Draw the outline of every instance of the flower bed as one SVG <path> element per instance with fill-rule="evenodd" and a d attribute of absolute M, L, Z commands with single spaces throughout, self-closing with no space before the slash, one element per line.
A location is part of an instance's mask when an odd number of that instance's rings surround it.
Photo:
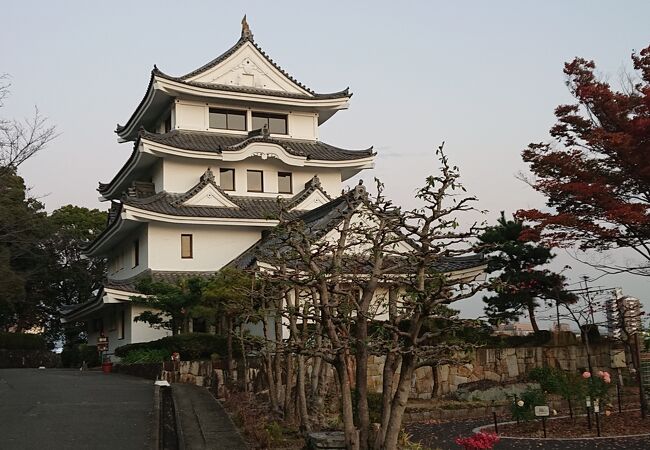
<path fill-rule="evenodd" d="M 600 414 L 599 418 L 602 437 L 627 436 L 645 434 L 650 434 L 650 420 L 641 420 L 639 411 L 624 411 L 620 413 L 614 413 L 610 415 Z M 597 430 L 595 418 L 592 414 L 591 421 L 593 427 L 589 430 L 586 416 L 582 416 L 572 419 L 565 417 L 554 419 L 548 419 L 546 422 L 547 438 L 588 438 L 597 436 Z M 499 433 L 500 437 L 514 437 L 543 438 L 543 430 L 541 420 L 518 423 L 499 424 Z"/>

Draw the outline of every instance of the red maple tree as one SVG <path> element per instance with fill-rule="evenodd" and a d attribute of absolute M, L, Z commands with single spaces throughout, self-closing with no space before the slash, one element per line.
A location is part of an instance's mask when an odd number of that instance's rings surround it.
<path fill-rule="evenodd" d="M 529 238 L 544 239 L 556 245 L 571 246 L 578 244 L 581 249 L 605 250 L 615 248 L 631 248 L 639 257 L 640 262 L 613 268 L 650 276 L 650 46 L 631 56 L 634 69 L 618 91 L 595 75 L 595 62 L 579 58 L 565 64 L 564 72 L 567 76 L 567 85 L 576 100 L 575 104 L 557 106 L 555 113 L 558 122 L 549 130 L 554 140 L 548 143 L 532 143 L 521 154 L 536 177 L 531 183 L 534 189 L 545 195 L 551 211 L 527 210 L 518 212 L 518 216 L 535 224 L 529 231 Z"/>

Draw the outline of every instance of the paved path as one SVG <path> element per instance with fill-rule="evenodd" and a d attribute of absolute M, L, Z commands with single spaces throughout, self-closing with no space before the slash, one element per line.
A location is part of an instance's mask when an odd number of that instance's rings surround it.
<path fill-rule="evenodd" d="M 248 448 L 238 431 L 220 404 L 207 389 L 193 385 L 179 384 L 172 384 L 172 391 L 177 420 L 177 430 L 181 447 L 190 450 L 218 449 L 237 450 L 244 450 Z"/>
<path fill-rule="evenodd" d="M 118 374 L 104 374 L 100 372 L 57 369 L 0 369 L 0 449 L 14 450 L 41 449 L 53 450 L 64 449 L 83 449 L 140 450 L 148 448 L 153 397 L 153 385 L 151 381 Z"/>
<path fill-rule="evenodd" d="M 650 438 L 644 437 L 623 439 L 622 438 L 571 440 L 554 440 L 550 439 L 545 441 L 520 439 L 502 439 L 500 443 L 495 446 L 495 450 L 526 450 L 530 449 L 553 450 L 576 450 L 580 449 L 615 450 L 621 449 L 632 450 L 650 450 Z M 454 443 L 456 436 L 470 436 L 474 428 L 487 424 L 487 420 L 470 420 L 466 421 L 454 421 L 431 424 L 415 423 L 407 425 L 407 432 L 412 436 L 412 440 L 423 444 L 426 448 L 448 450 L 460 448 Z"/>

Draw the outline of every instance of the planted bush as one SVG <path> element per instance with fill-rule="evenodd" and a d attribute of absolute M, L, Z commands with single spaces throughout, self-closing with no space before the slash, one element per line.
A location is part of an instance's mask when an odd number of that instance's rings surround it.
<path fill-rule="evenodd" d="M 171 355 L 166 349 L 135 349 L 128 352 L 121 360 L 122 365 L 123 364 L 156 363 L 165 361 L 169 359 Z"/>
<path fill-rule="evenodd" d="M 96 346 L 84 344 L 76 344 L 69 347 L 64 348 L 61 354 L 61 359 L 63 367 L 79 367 L 85 361 L 88 367 L 94 367 L 99 366 L 101 362 L 100 360 L 98 351 Z"/>
<path fill-rule="evenodd" d="M 535 418 L 534 411 L 534 407 L 546 405 L 546 397 L 544 391 L 540 389 L 529 388 L 522 393 L 520 397 L 515 396 L 511 405 L 511 414 L 514 419 L 524 421 L 528 421 Z"/>
<path fill-rule="evenodd" d="M 16 333 L 0 332 L 0 349 L 19 350 L 47 350 L 47 345 L 44 339 L 41 335 L 25 333 Z"/>
<path fill-rule="evenodd" d="M 155 341 L 130 344 L 119 347 L 115 350 L 115 355 L 121 358 L 125 358 L 130 353 L 134 351 L 165 351 L 167 356 L 178 351 L 182 360 L 188 360 L 211 359 L 211 355 L 215 353 L 223 357 L 226 355 L 226 338 L 222 336 L 206 333 L 189 333 L 173 336 L 169 336 Z M 233 345 L 236 352 L 238 349 L 238 345 Z"/>

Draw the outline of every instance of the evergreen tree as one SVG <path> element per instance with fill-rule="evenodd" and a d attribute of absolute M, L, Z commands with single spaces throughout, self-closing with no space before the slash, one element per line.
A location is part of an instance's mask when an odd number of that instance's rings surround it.
<path fill-rule="evenodd" d="M 549 263 L 555 256 L 548 247 L 522 239 L 528 227 L 521 221 L 515 218 L 507 220 L 503 211 L 497 225 L 488 227 L 479 238 L 483 248 L 489 255 L 487 273 L 500 273 L 490 282 L 490 290 L 497 295 L 482 298 L 486 304 L 485 312 L 493 324 L 517 320 L 527 312 L 535 332 L 540 331 L 535 316 L 535 309 L 543 302 L 573 303 L 577 298 L 565 289 L 565 276 L 540 267 Z"/>

